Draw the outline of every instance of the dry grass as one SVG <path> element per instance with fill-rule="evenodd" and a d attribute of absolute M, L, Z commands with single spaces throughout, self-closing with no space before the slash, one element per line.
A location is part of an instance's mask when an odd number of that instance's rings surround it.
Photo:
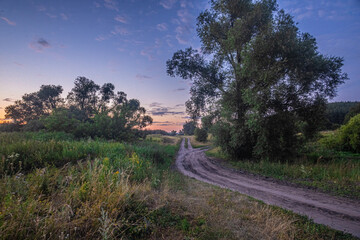
<path fill-rule="evenodd" d="M 313 223 L 303 217 L 278 208 L 267 205 L 239 193 L 213 186 L 178 174 L 175 181 L 169 179 L 162 189 L 159 196 L 154 198 L 158 200 L 158 206 L 165 204 L 171 207 L 172 211 L 192 219 L 204 219 L 206 226 L 202 233 L 198 237 L 198 239 L 339 239 L 353 239 L 347 235 L 344 237 L 342 233 L 327 228 Z"/>

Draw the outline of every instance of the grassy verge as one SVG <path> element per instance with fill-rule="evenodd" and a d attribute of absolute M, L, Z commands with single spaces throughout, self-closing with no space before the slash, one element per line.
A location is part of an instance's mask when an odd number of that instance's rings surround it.
<path fill-rule="evenodd" d="M 218 147 L 206 152 L 207 156 L 224 159 L 228 159 L 227 163 L 236 168 L 282 180 L 286 180 L 305 186 L 313 187 L 336 195 L 360 199 L 360 155 L 342 152 L 337 152 L 325 150 L 320 146 L 315 144 L 309 146 L 304 155 L 304 158 L 295 160 L 291 162 L 271 162 L 266 160 L 256 161 L 235 161 L 229 160 L 224 154 L 223 155 Z"/>
<path fill-rule="evenodd" d="M 170 173 L 165 183 L 162 187 L 161 200 L 175 213 L 180 214 L 194 220 L 190 221 L 190 231 L 196 239 L 356 239 L 349 234 L 345 234 L 322 225 L 316 224 L 307 218 L 282 209 L 277 207 L 270 206 L 241 194 L 204 183 L 181 175 L 177 173 Z M 200 227 L 199 222 L 203 223 Z"/>
<path fill-rule="evenodd" d="M 202 142 L 196 141 L 195 136 L 188 136 L 188 137 L 190 140 L 190 142 L 193 148 L 198 148 L 210 146 L 211 144 L 210 140 L 206 141 L 208 142 Z M 210 135 L 209 139 L 212 137 Z"/>

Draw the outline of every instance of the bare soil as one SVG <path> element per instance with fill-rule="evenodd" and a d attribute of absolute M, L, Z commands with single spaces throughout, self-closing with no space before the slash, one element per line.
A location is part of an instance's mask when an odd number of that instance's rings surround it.
<path fill-rule="evenodd" d="M 187 149 L 185 148 L 183 139 L 176 161 L 176 166 L 181 173 L 195 179 L 245 194 L 271 205 L 275 205 L 302 215 L 306 215 L 317 223 L 326 225 L 334 229 L 350 233 L 356 237 L 360 237 L 360 202 L 356 200 L 338 197 L 333 196 L 310 189 L 293 186 L 292 185 L 243 173 L 223 166 L 212 161 L 205 156 L 204 149 L 193 149 L 189 140 Z"/>

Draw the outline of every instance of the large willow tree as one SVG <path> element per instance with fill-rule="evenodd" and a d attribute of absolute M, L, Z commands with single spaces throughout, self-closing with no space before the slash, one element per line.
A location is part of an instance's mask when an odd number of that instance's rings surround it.
<path fill-rule="evenodd" d="M 307 33 L 301 33 L 294 22 L 292 16 L 277 8 L 276 1 L 268 0 L 259 1 L 243 0 L 212 0 L 210 9 L 201 13 L 197 20 L 197 31 L 202 43 L 202 53 L 190 48 L 176 52 L 171 59 L 167 61 L 167 71 L 170 76 L 178 76 L 192 81 L 191 98 L 186 104 L 187 111 L 193 119 L 207 115 L 207 120 L 211 119 L 212 129 L 217 143 L 227 153 L 236 158 L 264 157 L 269 158 L 286 158 L 299 146 L 299 133 L 308 139 L 314 135 L 322 119 L 327 99 L 335 96 L 337 86 L 347 80 L 347 75 L 340 70 L 344 62 L 342 58 L 322 55 L 318 52 L 315 38 Z"/>

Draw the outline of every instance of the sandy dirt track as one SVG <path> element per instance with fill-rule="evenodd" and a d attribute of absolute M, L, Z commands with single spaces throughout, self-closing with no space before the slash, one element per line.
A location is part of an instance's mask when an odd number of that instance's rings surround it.
<path fill-rule="evenodd" d="M 332 228 L 353 234 L 355 236 L 360 237 L 360 201 L 337 197 L 332 196 L 312 190 L 283 184 L 248 174 L 244 174 L 238 171 L 224 167 L 217 163 L 208 159 L 202 149 L 193 149 L 188 139 L 188 149 L 185 148 L 183 138 L 181 145 L 176 161 L 176 166 L 181 173 L 195 179 L 235 191 L 239 192 L 263 201 L 268 204 L 275 205 L 312 218 L 314 222 L 327 225 Z"/>

